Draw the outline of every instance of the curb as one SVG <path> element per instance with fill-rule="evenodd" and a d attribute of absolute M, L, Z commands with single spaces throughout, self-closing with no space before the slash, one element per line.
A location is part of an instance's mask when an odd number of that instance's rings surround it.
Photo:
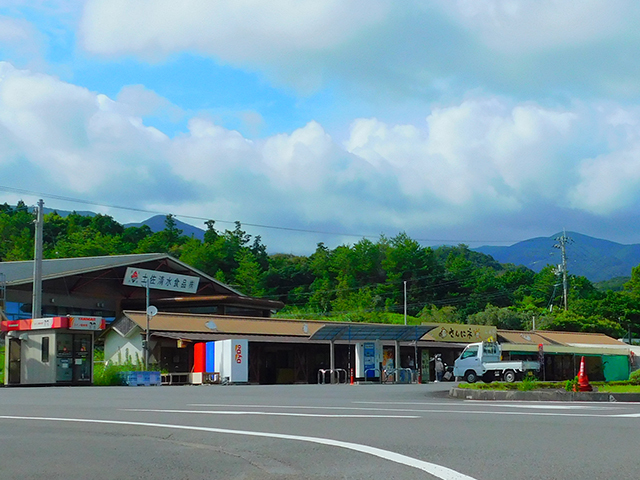
<path fill-rule="evenodd" d="M 547 391 L 541 390 L 527 391 L 507 390 L 509 391 L 463 389 L 454 387 L 449 392 L 449 397 L 467 400 L 487 400 L 510 401 L 557 401 L 574 402 L 578 401 L 601 402 L 640 402 L 640 393 L 571 392 L 560 390 L 553 390 Z"/>

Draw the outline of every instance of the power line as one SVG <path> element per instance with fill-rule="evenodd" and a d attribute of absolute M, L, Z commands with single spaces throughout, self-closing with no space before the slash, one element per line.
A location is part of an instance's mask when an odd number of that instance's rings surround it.
<path fill-rule="evenodd" d="M 69 202 L 115 209 L 157 215 L 168 215 L 170 213 L 140 208 L 109 204 L 63 196 L 62 195 L 33 191 L 0 185 L 0 191 L 37 196 L 41 198 L 54 199 Z M 250 227 L 293 232 L 360 238 L 378 238 L 382 235 L 365 234 L 342 232 L 337 232 L 262 224 L 239 222 L 241 225 Z M 480 243 L 515 243 L 521 240 L 494 240 L 444 239 L 422 238 L 415 238 L 414 241 L 428 243 L 461 244 Z M 228 224 L 235 224 L 237 221 L 223 220 L 184 214 L 174 214 L 175 217 L 193 220 L 199 220 L 204 222 L 212 220 L 217 223 Z"/>

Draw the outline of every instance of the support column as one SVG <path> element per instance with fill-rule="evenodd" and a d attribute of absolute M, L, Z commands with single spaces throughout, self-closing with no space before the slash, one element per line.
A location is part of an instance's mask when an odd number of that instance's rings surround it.
<path fill-rule="evenodd" d="M 331 371 L 330 376 L 332 385 L 334 382 L 335 384 L 334 376 L 335 362 L 334 341 L 330 341 L 330 367 Z"/>
<path fill-rule="evenodd" d="M 394 341 L 395 345 L 395 367 L 396 371 L 394 381 L 394 383 L 399 383 L 399 371 L 401 363 L 400 352 L 400 346 L 399 341 L 396 340 Z"/>

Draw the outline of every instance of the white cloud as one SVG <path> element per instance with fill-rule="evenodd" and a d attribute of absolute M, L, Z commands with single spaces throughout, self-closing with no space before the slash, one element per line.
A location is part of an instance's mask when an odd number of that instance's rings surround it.
<path fill-rule="evenodd" d="M 64 192 L 65 196 L 106 203 L 252 223 L 319 230 L 394 234 L 404 229 L 416 236 L 435 238 L 466 229 L 486 238 L 495 230 L 542 228 L 571 208 L 592 225 L 607 215 L 626 215 L 640 205 L 640 164 L 636 160 L 640 151 L 640 111 L 613 104 L 594 104 L 552 109 L 532 102 L 520 103 L 502 97 L 484 96 L 430 110 L 422 123 L 393 125 L 374 118 L 355 119 L 344 144 L 338 144 L 317 121 L 292 131 L 253 141 L 202 116 L 192 117 L 185 132 L 172 138 L 145 124 L 139 115 L 166 104 L 164 99 L 142 87 L 125 88 L 115 100 L 48 75 L 32 73 L 2 62 L 0 66 L 0 175 L 11 187 L 43 192 Z"/>
<path fill-rule="evenodd" d="M 375 120 L 367 119 L 358 120 L 352 125 L 351 136 L 345 145 L 348 150 L 379 167 L 386 164 L 397 176 L 404 193 L 416 199 L 434 196 L 444 203 L 467 207 L 470 214 L 481 209 L 511 210 L 516 209 L 533 197 L 545 196 L 558 201 L 563 196 L 561 172 L 572 159 L 560 159 L 555 150 L 573 139 L 572 126 L 576 116 L 572 113 L 547 110 L 535 105 L 514 105 L 495 99 L 467 101 L 451 107 L 435 109 L 420 128 L 414 125 L 388 126 Z"/>
<path fill-rule="evenodd" d="M 578 2 L 570 2 L 555 0 L 540 0 L 533 2 L 526 0 L 460 0 L 454 1 L 442 0 L 438 2 L 443 11 L 455 22 L 476 35 L 489 47 L 494 50 L 521 54 L 530 51 L 540 52 L 549 49 L 574 47 L 586 44 L 591 45 L 597 42 L 616 40 L 634 31 L 638 10 L 637 3 L 632 0 L 585 0 Z"/>
<path fill-rule="evenodd" d="M 19 165 L 24 173 L 24 178 L 31 176 L 30 185 L 39 184 L 42 191 L 73 191 L 94 197 L 99 195 L 99 189 L 119 190 L 116 179 L 137 178 L 146 170 L 151 173 L 155 153 L 162 151 L 166 138 L 156 130 L 142 125 L 139 118 L 123 116 L 108 98 L 44 74 L 33 74 L 28 71 L 16 69 L 6 62 L 0 62 L 0 123 L 5 141 L 13 145 L 13 155 L 4 158 L 4 164 Z"/>
<path fill-rule="evenodd" d="M 580 181 L 572 187 L 569 193 L 569 197 L 572 207 L 602 216 L 614 214 L 619 211 L 638 206 L 640 202 L 640 143 L 626 151 L 618 152 L 600 156 L 582 163 L 579 168 Z"/>
<path fill-rule="evenodd" d="M 44 44 L 44 38 L 30 22 L 22 19 L 17 19 L 0 15 L 0 48 L 12 54 L 16 58 L 25 59 L 31 61 L 39 57 Z"/>
<path fill-rule="evenodd" d="M 572 90 L 625 98 L 640 95 L 640 64 L 635 53 L 640 44 L 637 25 L 640 20 L 640 5 L 631 0 L 587 0 L 580 2 L 509 0 L 435 0 L 431 2 L 376 0 L 333 0 L 320 2 L 313 0 L 239 0 L 235 2 L 147 0 L 132 3 L 125 0 L 89 0 L 86 5 L 80 24 L 81 45 L 90 53 L 109 56 L 135 56 L 146 60 L 161 61 L 175 54 L 186 52 L 209 56 L 217 61 L 258 72 L 278 85 L 288 85 L 305 92 L 329 86 L 344 88 L 350 95 L 369 96 L 382 103 L 398 98 L 433 98 L 442 94 L 458 95 L 457 87 L 468 89 L 480 87 L 490 91 L 520 95 L 571 95 Z"/>

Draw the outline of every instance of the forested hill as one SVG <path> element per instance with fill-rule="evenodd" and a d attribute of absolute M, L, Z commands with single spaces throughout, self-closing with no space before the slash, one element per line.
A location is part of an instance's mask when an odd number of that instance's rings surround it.
<path fill-rule="evenodd" d="M 84 215 L 73 212 L 65 216 L 52 212 L 45 215 L 44 230 L 44 258 L 55 258 L 160 252 L 166 252 L 249 295 L 280 300 L 286 305 L 278 317 L 307 318 L 376 322 L 403 322 L 404 290 L 406 284 L 408 323 L 431 322 L 463 322 L 495 325 L 500 328 L 529 329 L 535 315 L 537 328 L 603 332 L 619 338 L 630 324 L 635 332 L 640 328 L 640 266 L 627 273 L 632 278 L 621 292 L 600 292 L 584 277 L 569 275 L 568 309 L 565 313 L 559 306 L 563 304 L 561 282 L 551 266 L 539 271 L 498 262 L 490 256 L 471 250 L 465 245 L 434 248 L 424 247 L 404 233 L 374 242 L 366 239 L 331 249 L 320 243 L 309 257 L 269 253 L 260 238 L 247 234 L 238 222 L 232 230 L 217 230 L 213 221 L 205 222 L 207 228 L 202 238 L 184 234 L 173 216 L 164 217 L 164 229 L 155 232 L 147 225 L 125 227 L 106 214 Z M 22 203 L 16 206 L 0 205 L 0 261 L 33 259 L 33 213 Z"/>
<path fill-rule="evenodd" d="M 575 232 L 565 232 L 570 239 L 566 246 L 567 254 L 567 269 L 574 274 L 586 277 L 593 282 L 605 281 L 617 277 L 630 276 L 631 269 L 640 263 L 640 244 L 626 245 L 595 238 Z M 520 242 L 510 246 L 482 246 L 473 250 L 490 255 L 500 262 L 525 266 L 537 272 L 549 264 L 561 264 L 560 250 L 554 247 L 556 240 L 563 233 L 559 233 L 550 237 L 539 237 Z"/>

